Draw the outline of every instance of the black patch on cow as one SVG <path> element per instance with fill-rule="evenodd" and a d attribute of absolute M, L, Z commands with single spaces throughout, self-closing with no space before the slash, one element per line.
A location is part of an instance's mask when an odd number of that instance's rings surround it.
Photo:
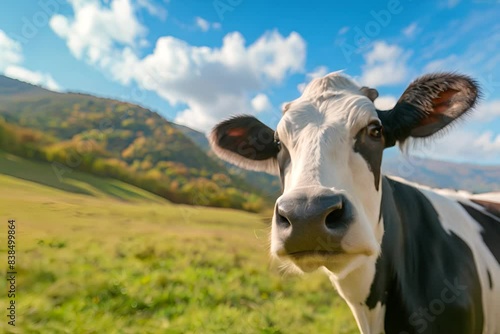
<path fill-rule="evenodd" d="M 490 271 L 488 270 L 487 269 L 487 273 L 489 284 L 490 291 L 491 290 L 493 290 L 493 283 Z"/>
<path fill-rule="evenodd" d="M 482 212 L 476 209 L 469 205 L 462 203 L 460 203 L 470 216 L 482 226 L 483 230 L 481 231 L 481 235 L 486 245 L 495 258 L 498 263 L 500 263 L 500 219 L 497 220 L 491 216 L 492 214 L 488 212 Z"/>
<path fill-rule="evenodd" d="M 370 137 L 368 133 L 368 129 L 367 127 L 358 132 L 355 138 L 356 139 L 354 147 L 354 151 L 362 155 L 362 156 L 367 163 L 374 176 L 376 190 L 378 191 L 380 182 L 382 156 L 384 148 L 383 139 L 379 140 L 375 140 Z"/>
<path fill-rule="evenodd" d="M 441 225 L 438 215 L 431 202 L 417 189 L 408 185 L 383 177 L 382 182 L 382 207 L 385 233 L 382 242 L 382 252 L 376 264 L 376 272 L 366 304 L 373 310 L 379 301 L 386 306 L 385 329 L 386 334 L 405 332 L 410 333 L 481 333 L 483 329 L 483 316 L 480 281 L 472 252 L 466 243 L 455 234 L 446 232 Z"/>
<path fill-rule="evenodd" d="M 410 136 L 411 127 L 417 124 L 419 120 L 425 117 L 425 114 L 411 104 L 403 102 L 399 104 L 397 109 L 387 110 L 388 111 L 377 110 L 378 116 L 384 127 L 385 147 L 391 147 L 395 145 L 397 141 Z"/>
<path fill-rule="evenodd" d="M 250 160 L 266 160 L 274 157 L 278 154 L 279 148 L 274 139 L 274 131 L 252 116 L 238 116 L 219 123 L 212 131 L 212 137 L 216 145 L 223 149 L 239 155 Z"/>
<path fill-rule="evenodd" d="M 391 147 L 395 145 L 396 141 L 404 142 L 409 137 L 426 137 L 438 132 L 454 120 L 454 119 L 445 115 L 440 115 L 435 117 L 434 121 L 424 126 L 419 127 L 418 124 L 430 117 L 426 111 L 421 109 L 418 105 L 410 103 L 404 101 L 400 101 L 393 110 L 385 111 L 377 110 L 378 115 L 384 127 L 385 131 L 386 147 Z"/>

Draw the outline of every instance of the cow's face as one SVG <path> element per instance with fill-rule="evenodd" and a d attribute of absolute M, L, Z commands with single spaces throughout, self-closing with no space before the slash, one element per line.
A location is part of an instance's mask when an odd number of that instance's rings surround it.
<path fill-rule="evenodd" d="M 301 97 L 285 106 L 283 116 L 275 132 L 251 116 L 236 117 L 223 122 L 215 127 L 210 137 L 213 149 L 221 158 L 245 168 L 279 174 L 283 187 L 283 192 L 276 202 L 272 226 L 271 251 L 273 255 L 289 261 L 302 270 L 311 271 L 323 266 L 338 276 L 344 276 L 369 258 L 378 256 L 383 233 L 380 208 L 382 192 L 380 170 L 383 150 L 398 141 L 402 143 L 410 137 L 429 137 L 462 115 L 474 105 L 477 94 L 477 87 L 471 79 L 460 75 L 441 74 L 422 77 L 411 84 L 400 99 L 394 109 L 387 111 L 376 111 L 373 101 L 378 95 L 376 90 L 357 86 L 354 82 L 338 73 L 332 73 L 309 84 Z"/>

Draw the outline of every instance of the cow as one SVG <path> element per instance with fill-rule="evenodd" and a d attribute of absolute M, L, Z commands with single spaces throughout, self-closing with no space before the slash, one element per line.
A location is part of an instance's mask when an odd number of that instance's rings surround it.
<path fill-rule="evenodd" d="M 440 134 L 472 111 L 480 97 L 479 84 L 467 76 L 455 73 L 436 73 L 424 75 L 412 81 L 391 110 L 377 110 L 373 101 L 379 96 L 376 89 L 358 85 L 354 80 L 340 71 L 310 81 L 300 97 L 283 105 L 283 114 L 275 131 L 250 115 L 234 116 L 217 124 L 208 135 L 213 151 L 221 158 L 243 168 L 279 175 L 283 193 L 276 199 L 271 231 L 271 254 L 299 272 L 324 271 L 339 294 L 350 307 L 361 333 L 367 334 L 392 333 L 469 333 L 500 333 L 500 221 L 499 204 L 471 198 L 462 192 L 439 191 L 416 185 L 398 178 L 381 174 L 381 164 L 384 149 L 397 145 L 403 148 Z"/>

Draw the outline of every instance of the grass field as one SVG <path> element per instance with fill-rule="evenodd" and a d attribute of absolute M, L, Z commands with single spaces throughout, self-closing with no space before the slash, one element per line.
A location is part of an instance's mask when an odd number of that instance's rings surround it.
<path fill-rule="evenodd" d="M 0 280 L 0 307 L 1 311 L 0 332 L 15 333 L 277 333 L 357 333 L 353 318 L 345 304 L 337 295 L 326 278 L 319 273 L 298 277 L 283 276 L 270 262 L 268 256 L 268 227 L 260 216 L 231 210 L 200 208 L 176 205 L 136 188 L 117 181 L 101 179 L 75 172 L 60 181 L 52 175 L 50 166 L 2 154 L 0 158 L 0 269 L 4 277 L 7 270 L 7 219 L 16 219 L 17 264 L 16 327 L 7 325 L 7 283 L 5 279 Z"/>

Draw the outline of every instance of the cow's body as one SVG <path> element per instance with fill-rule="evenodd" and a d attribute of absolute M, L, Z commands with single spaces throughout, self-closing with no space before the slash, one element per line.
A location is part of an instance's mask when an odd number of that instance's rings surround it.
<path fill-rule="evenodd" d="M 500 249 L 498 243 L 488 243 L 487 239 L 500 240 L 500 219 L 466 197 L 457 193 L 437 191 L 415 186 L 401 180 L 384 177 L 382 182 L 383 190 L 381 222 L 385 227 L 381 253 L 377 260 L 364 264 L 368 268 L 350 274 L 340 280 L 332 276 L 332 282 L 348 300 L 363 333 L 493 333 L 500 333 L 499 313 L 500 309 Z M 351 284 L 363 280 L 354 275 L 365 276 L 364 290 L 360 288 L 360 284 Z M 358 299 L 354 296 L 359 290 L 363 290 Z"/>
<path fill-rule="evenodd" d="M 461 193 L 435 191 L 381 175 L 382 152 L 385 148 L 434 135 L 474 108 L 478 94 L 477 84 L 466 76 L 442 73 L 424 76 L 411 83 L 392 110 L 378 111 L 372 102 L 379 96 L 376 90 L 360 86 L 338 73 L 332 73 L 310 83 L 299 98 L 285 105 L 284 114 L 275 131 L 248 115 L 224 121 L 215 127 L 210 137 L 215 154 L 241 167 L 280 175 L 284 193 L 276 200 L 271 236 L 271 254 L 286 262 L 292 267 L 305 272 L 322 269 L 349 305 L 363 334 L 395 333 L 500 334 L 500 204 L 493 204 L 484 198 L 470 199 Z"/>

